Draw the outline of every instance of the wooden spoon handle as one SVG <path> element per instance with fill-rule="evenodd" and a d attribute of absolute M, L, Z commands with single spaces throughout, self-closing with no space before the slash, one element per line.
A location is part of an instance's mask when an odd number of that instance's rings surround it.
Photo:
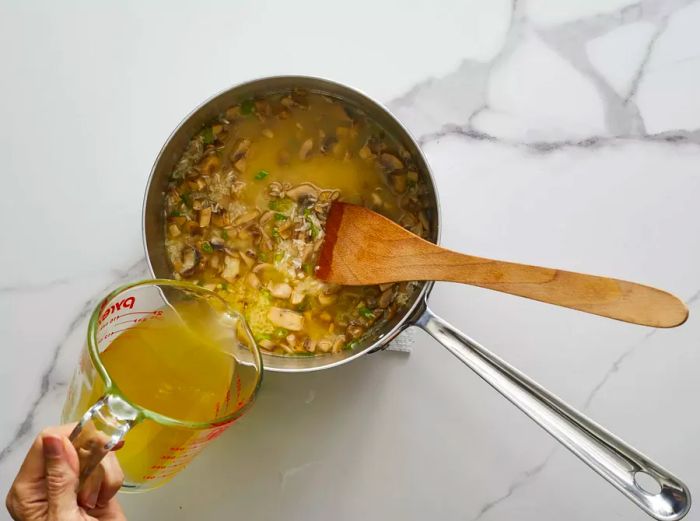
<path fill-rule="evenodd" d="M 418 264 L 411 264 L 403 257 L 403 264 L 397 268 L 402 280 L 438 280 L 451 281 L 478 286 L 627 322 L 655 327 L 675 327 L 685 322 L 688 316 L 688 309 L 682 301 L 670 293 L 649 286 L 621 280 L 554 269 L 493 260 L 457 253 L 431 245 L 433 251 L 419 259 Z"/>

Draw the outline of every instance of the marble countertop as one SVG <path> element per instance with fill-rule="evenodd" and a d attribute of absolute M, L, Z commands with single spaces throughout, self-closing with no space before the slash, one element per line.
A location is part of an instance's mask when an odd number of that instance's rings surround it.
<path fill-rule="evenodd" d="M 700 486 L 697 397 L 700 393 L 700 269 L 700 95 L 700 2 L 610 0 L 554 2 L 549 0 L 405 2 L 394 0 L 333 5 L 318 0 L 295 2 L 142 2 L 102 3 L 5 0 L 0 19 L 0 96 L 2 179 L 0 282 L 0 490 L 5 493 L 31 439 L 44 425 L 56 423 L 86 327 L 86 316 L 108 287 L 146 276 L 140 229 L 141 200 L 150 167 L 165 138 L 187 112 L 210 95 L 230 85 L 262 75 L 292 73 L 325 76 L 357 87 L 387 104 L 421 142 L 435 175 L 443 207 L 443 244 L 473 254 L 627 278 L 665 288 L 687 301 L 692 316 L 685 326 L 671 330 L 646 329 L 470 287 L 437 283 L 430 305 L 445 318 L 684 479 L 693 491 Z M 370 520 L 645 519 L 644 515 L 426 335 L 416 331 L 411 354 L 384 351 L 331 371 L 305 375 L 268 374 L 256 407 L 169 485 L 148 494 L 121 497 L 130 519 Z"/>

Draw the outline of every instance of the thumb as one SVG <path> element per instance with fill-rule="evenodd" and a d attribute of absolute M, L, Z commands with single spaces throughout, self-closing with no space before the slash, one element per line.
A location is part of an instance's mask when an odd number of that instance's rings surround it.
<path fill-rule="evenodd" d="M 63 439 L 57 436 L 45 435 L 42 439 L 46 481 L 48 506 L 48 519 L 57 521 L 71 518 L 70 516 L 77 511 L 77 498 L 78 476 L 69 463 L 67 456 Z"/>

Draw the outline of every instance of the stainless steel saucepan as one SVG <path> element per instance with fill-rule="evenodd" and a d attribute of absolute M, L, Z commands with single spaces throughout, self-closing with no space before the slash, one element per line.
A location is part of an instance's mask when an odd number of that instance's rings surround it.
<path fill-rule="evenodd" d="M 682 519 L 690 508 L 690 495 L 686 486 L 673 475 L 571 407 L 436 315 L 428 308 L 427 301 L 433 283 L 424 282 L 403 313 L 399 313 L 375 335 L 353 350 L 313 357 L 264 356 L 264 369 L 281 372 L 307 372 L 335 367 L 385 347 L 403 330 L 411 326 L 421 327 L 453 354 L 643 510 L 656 519 L 668 521 Z M 156 160 L 149 179 L 143 209 L 143 230 L 146 253 L 153 276 L 164 278 L 171 276 L 164 245 L 164 193 L 170 174 L 189 140 L 207 123 L 231 106 L 251 97 L 298 88 L 338 97 L 362 109 L 396 138 L 413 154 L 423 180 L 428 186 L 432 203 L 430 212 L 432 241 L 438 242 L 440 225 L 440 211 L 437 193 L 430 169 L 418 145 L 397 119 L 385 108 L 367 96 L 349 87 L 323 79 L 298 76 L 280 76 L 259 79 L 233 87 L 209 99 L 188 115 L 168 138 Z"/>

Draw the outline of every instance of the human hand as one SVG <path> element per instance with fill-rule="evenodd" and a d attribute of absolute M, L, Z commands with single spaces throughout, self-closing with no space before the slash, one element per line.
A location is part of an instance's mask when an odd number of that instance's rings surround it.
<path fill-rule="evenodd" d="M 46 429 L 36 438 L 27 455 L 7 496 L 6 505 L 11 517 L 16 521 L 127 521 L 114 496 L 121 486 L 124 477 L 114 453 L 108 454 L 86 480 L 78 492 L 79 480 L 78 476 L 79 462 L 78 455 L 68 437 L 74 425 L 64 425 Z"/>

